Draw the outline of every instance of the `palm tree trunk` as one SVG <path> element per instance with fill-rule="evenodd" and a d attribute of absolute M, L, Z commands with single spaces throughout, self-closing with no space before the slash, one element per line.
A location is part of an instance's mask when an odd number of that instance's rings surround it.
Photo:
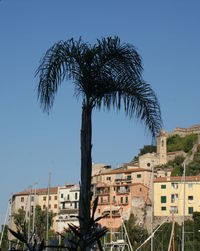
<path fill-rule="evenodd" d="M 86 235 L 88 226 L 90 220 L 90 216 L 91 194 L 91 181 L 92 159 L 91 155 L 92 147 L 92 123 L 91 119 L 92 113 L 92 107 L 88 105 L 84 104 L 83 103 L 82 110 L 82 116 L 81 137 L 81 180 L 80 193 L 79 208 L 80 224 L 81 234 L 82 234 Z M 85 247 L 82 246 L 81 250 L 86 250 Z M 90 250 L 90 249 L 87 248 L 87 250 Z"/>

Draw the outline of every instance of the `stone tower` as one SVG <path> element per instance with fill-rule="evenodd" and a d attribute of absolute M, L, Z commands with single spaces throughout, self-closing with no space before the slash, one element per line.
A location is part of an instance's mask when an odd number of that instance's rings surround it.
<path fill-rule="evenodd" d="M 163 131 L 161 130 L 163 129 L 160 129 L 157 139 L 157 154 L 159 159 L 159 163 L 160 165 L 168 163 L 167 162 L 167 134 Z"/>

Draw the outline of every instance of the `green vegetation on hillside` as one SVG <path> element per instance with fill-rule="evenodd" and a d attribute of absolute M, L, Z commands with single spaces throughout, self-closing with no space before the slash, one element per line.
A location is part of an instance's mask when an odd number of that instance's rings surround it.
<path fill-rule="evenodd" d="M 183 165 L 184 157 L 182 156 L 176 156 L 174 160 L 169 161 L 167 165 L 170 166 L 174 167 L 173 168 L 173 172 L 172 170 L 171 176 L 182 176 L 183 170 Z"/>
<path fill-rule="evenodd" d="M 200 236 L 199 232 L 200 226 L 200 212 L 194 212 L 193 215 L 193 219 L 189 220 L 185 220 L 185 233 L 185 250 L 188 251 L 199 250 Z M 140 246 L 148 235 L 147 230 L 144 228 L 139 227 L 135 222 L 135 220 L 134 215 L 130 215 L 129 221 L 125 221 L 125 223 L 129 238 L 133 248 L 135 249 Z M 165 222 L 161 227 L 155 234 L 154 239 L 154 250 L 160 250 L 167 251 L 170 239 L 172 227 L 172 222 Z M 175 250 L 181 250 L 182 227 L 176 221 L 175 223 L 174 234 L 175 246 Z M 151 249 L 151 240 L 149 240 L 145 245 L 140 248 L 140 251 L 150 251 Z"/>
<path fill-rule="evenodd" d="M 191 175 L 195 175 L 194 176 L 199 174 L 200 172 L 200 144 L 197 148 L 197 152 L 194 155 L 193 161 L 188 164 L 186 168 L 186 174 L 187 176 Z"/>
<path fill-rule="evenodd" d="M 175 135 L 167 139 L 167 152 L 171 152 L 178 151 L 182 150 L 187 153 L 192 149 L 194 145 L 197 141 L 197 134 L 191 134 L 184 137 L 180 137 L 179 135 Z"/>

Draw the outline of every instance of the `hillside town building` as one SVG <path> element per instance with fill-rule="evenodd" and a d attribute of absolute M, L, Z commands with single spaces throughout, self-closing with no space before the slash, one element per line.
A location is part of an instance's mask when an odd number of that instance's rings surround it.
<path fill-rule="evenodd" d="M 72 224 L 78 226 L 79 224 L 77 216 L 78 216 L 79 201 L 80 191 L 80 186 L 78 185 L 74 185 L 66 184 L 66 185 L 62 187 L 58 187 L 59 207 L 59 211 L 55 218 L 55 220 L 57 224 L 57 229 L 56 231 L 61 233 L 62 232 L 66 229 L 68 228 L 68 224 Z"/>
<path fill-rule="evenodd" d="M 154 200 L 155 198 L 154 207 L 154 215 L 159 217 L 164 216 L 171 216 L 172 212 L 177 216 L 182 216 L 183 214 L 184 190 L 184 186 L 183 177 L 160 177 L 154 180 Z M 191 216 L 194 211 L 200 212 L 200 176 L 186 176 L 185 191 L 185 216 Z"/>

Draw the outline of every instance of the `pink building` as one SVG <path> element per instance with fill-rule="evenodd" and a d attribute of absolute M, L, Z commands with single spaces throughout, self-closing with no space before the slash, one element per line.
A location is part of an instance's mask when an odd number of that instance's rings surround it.
<path fill-rule="evenodd" d="M 117 169 L 106 171 L 103 173 L 95 175 L 92 180 L 93 189 L 93 193 L 94 197 L 99 196 L 98 207 L 97 206 L 96 216 L 108 215 L 99 222 L 103 226 L 117 230 L 121 225 L 122 221 L 121 216 L 124 219 L 128 219 L 132 210 L 134 206 L 135 201 L 138 199 L 142 200 L 143 206 L 150 203 L 149 196 L 151 185 L 151 170 L 147 169 L 139 168 L 128 168 L 124 169 Z"/>

